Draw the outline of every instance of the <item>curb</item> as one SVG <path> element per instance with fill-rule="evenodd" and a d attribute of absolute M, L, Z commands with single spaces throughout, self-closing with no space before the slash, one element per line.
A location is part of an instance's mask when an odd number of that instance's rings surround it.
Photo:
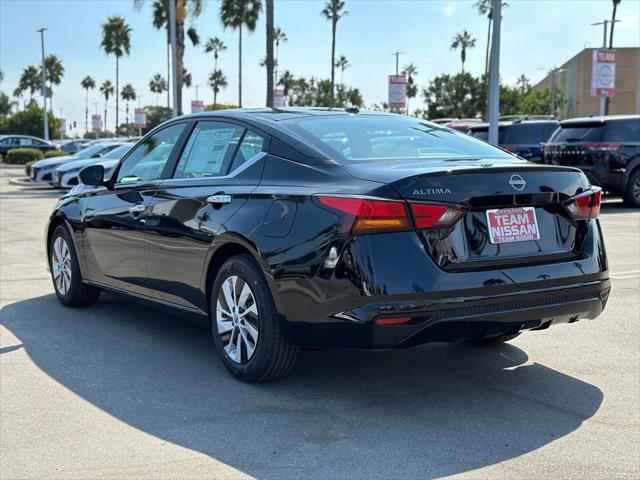
<path fill-rule="evenodd" d="M 28 177 L 17 177 L 13 178 L 9 178 L 9 184 L 22 186 L 37 187 L 51 187 L 47 184 L 39 184 L 35 182 L 34 182 Z"/>

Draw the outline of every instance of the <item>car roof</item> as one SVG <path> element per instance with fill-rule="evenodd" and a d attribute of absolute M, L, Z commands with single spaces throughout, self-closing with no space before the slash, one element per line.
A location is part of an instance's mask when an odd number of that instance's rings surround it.
<path fill-rule="evenodd" d="M 499 127 L 506 127 L 514 125 L 519 125 L 523 124 L 528 125 L 557 125 L 559 120 L 548 119 L 544 120 L 538 119 L 534 119 L 532 120 L 501 121 L 498 123 Z M 486 122 L 470 126 L 469 130 L 475 131 L 488 129 L 490 124 Z"/>
<path fill-rule="evenodd" d="M 1 138 L 13 137 L 14 138 L 27 138 L 34 139 L 47 143 L 51 143 L 41 138 L 34 136 L 18 134 L 2 134 L 0 137 Z"/>
<path fill-rule="evenodd" d="M 581 117 L 568 119 L 561 121 L 560 124 L 562 126 L 570 126 L 571 124 L 592 123 L 605 123 L 609 121 L 627 120 L 631 120 L 635 119 L 640 120 L 640 115 L 635 114 L 617 114 L 619 115 L 595 116 Z"/>
<path fill-rule="evenodd" d="M 318 107 L 284 107 L 282 108 L 270 108 L 232 109 L 209 111 L 186 115 L 177 118 L 183 119 L 188 118 L 199 119 L 212 117 L 217 118 L 225 118 L 254 121 L 258 121 L 267 123 L 276 122 L 298 118 L 316 116 L 344 116 L 357 114 L 358 115 L 394 115 L 387 112 L 380 112 L 365 110 L 361 110 L 357 108 L 340 108 Z"/>

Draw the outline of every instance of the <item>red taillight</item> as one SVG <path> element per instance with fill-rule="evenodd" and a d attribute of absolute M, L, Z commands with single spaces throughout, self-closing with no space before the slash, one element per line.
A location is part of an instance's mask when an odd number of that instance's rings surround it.
<path fill-rule="evenodd" d="M 590 144 L 582 144 L 582 149 L 591 151 L 593 150 L 610 151 L 616 151 L 622 144 L 610 143 L 592 143 Z"/>
<path fill-rule="evenodd" d="M 352 197 L 343 197 L 322 196 L 318 197 L 320 202 L 345 214 L 342 233 L 358 234 L 394 231 L 411 230 L 410 220 L 404 202 L 400 201 L 377 200 Z"/>
<path fill-rule="evenodd" d="M 404 231 L 415 229 L 442 228 L 452 227 L 464 214 L 464 210 L 447 206 L 422 203 L 409 203 L 413 217 L 412 223 L 404 201 L 370 199 L 354 197 L 324 196 L 318 196 L 317 200 L 324 205 L 343 213 L 345 217 L 341 229 L 341 233 L 354 235 L 358 234 Z"/>
<path fill-rule="evenodd" d="M 445 228 L 453 225 L 464 215 L 464 211 L 459 209 L 440 205 L 436 205 L 417 203 L 411 203 L 410 206 L 414 217 L 414 221 L 417 229 L 438 228 Z"/>
<path fill-rule="evenodd" d="M 580 220 L 587 220 L 599 217 L 602 190 L 597 187 L 593 187 L 592 189 L 573 198 L 564 204 L 566 210 L 572 218 Z"/>
<path fill-rule="evenodd" d="M 412 318 L 409 316 L 399 316 L 397 317 L 379 317 L 375 319 L 375 324 L 379 326 L 385 326 L 404 325 L 408 324 Z"/>

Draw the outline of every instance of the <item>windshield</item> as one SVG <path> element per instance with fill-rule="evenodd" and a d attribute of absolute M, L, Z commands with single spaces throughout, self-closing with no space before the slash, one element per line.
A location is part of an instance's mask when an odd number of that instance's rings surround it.
<path fill-rule="evenodd" d="M 123 157 L 133 146 L 133 144 L 126 144 L 117 147 L 114 149 L 105 154 L 102 158 L 107 159 L 119 159 Z"/>
<path fill-rule="evenodd" d="M 79 158 L 89 158 L 99 154 L 105 150 L 110 150 L 114 147 L 112 145 L 100 143 L 95 145 L 87 147 L 76 154 L 75 156 Z"/>
<path fill-rule="evenodd" d="M 293 129 L 333 158 L 344 163 L 373 160 L 418 159 L 432 158 L 436 159 L 501 158 L 512 158 L 511 156 L 487 144 L 474 139 L 469 136 L 429 122 L 413 118 L 387 115 L 352 115 L 348 116 L 321 116 L 291 120 L 286 123 Z"/>

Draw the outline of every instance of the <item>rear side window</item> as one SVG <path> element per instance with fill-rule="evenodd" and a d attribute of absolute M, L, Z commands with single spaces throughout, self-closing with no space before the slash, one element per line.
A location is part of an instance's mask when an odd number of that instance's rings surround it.
<path fill-rule="evenodd" d="M 549 137 L 548 128 L 550 127 L 546 124 L 526 124 L 514 124 L 506 128 L 503 142 L 506 144 L 538 144 L 546 141 Z"/>
<path fill-rule="evenodd" d="M 564 125 L 559 129 L 556 132 L 551 140 L 553 142 L 600 142 L 603 140 L 604 124 L 598 123 L 593 123 L 591 124 L 574 124 Z"/>
<path fill-rule="evenodd" d="M 412 118 L 381 115 L 348 115 L 343 116 L 320 116 L 288 121 L 290 127 L 326 153 L 329 157 L 345 163 L 352 163 L 360 161 L 405 159 L 440 159 L 453 158 L 457 159 L 497 157 L 513 158 L 500 150 L 469 136 L 435 124 Z"/>
<path fill-rule="evenodd" d="M 604 142 L 640 142 L 640 118 L 638 119 L 631 119 L 608 121 L 606 125 Z"/>
<path fill-rule="evenodd" d="M 235 155 L 233 161 L 230 171 L 233 171 L 245 163 L 256 155 L 264 151 L 265 143 L 264 137 L 250 130 L 247 130 Z"/>
<path fill-rule="evenodd" d="M 244 129 L 235 125 L 223 122 L 199 122 L 194 129 L 183 151 L 173 178 L 197 178 L 221 176 L 226 174 Z"/>

